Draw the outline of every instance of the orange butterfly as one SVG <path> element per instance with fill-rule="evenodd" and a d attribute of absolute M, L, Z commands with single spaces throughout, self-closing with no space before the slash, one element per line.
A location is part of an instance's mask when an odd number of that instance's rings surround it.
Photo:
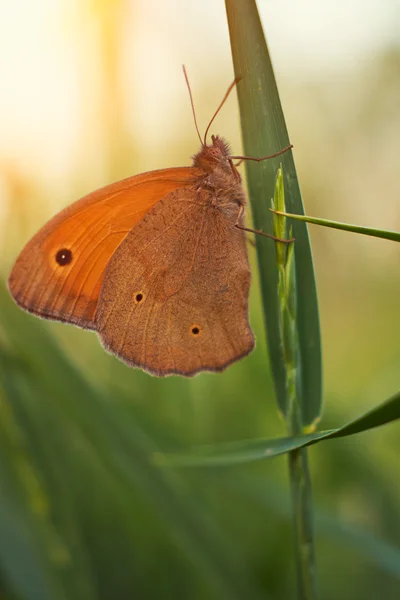
<path fill-rule="evenodd" d="M 204 370 L 219 371 L 251 352 L 254 346 L 254 337 L 248 321 L 248 303 L 250 275 L 242 216 L 246 202 L 240 175 L 233 163 L 233 159 L 265 160 L 230 155 L 227 143 L 218 136 L 211 136 L 212 143 L 207 145 L 207 132 L 236 82 L 231 85 L 208 126 L 200 150 L 194 158 L 192 167 L 169 168 L 137 175 L 107 186 L 86 196 L 57 214 L 30 240 L 17 259 L 9 278 L 9 290 L 20 307 L 41 317 L 58 320 L 97 331 L 105 348 L 129 364 L 159 376 L 174 374 L 190 376 Z M 185 71 L 197 132 L 197 125 L 189 83 Z"/>

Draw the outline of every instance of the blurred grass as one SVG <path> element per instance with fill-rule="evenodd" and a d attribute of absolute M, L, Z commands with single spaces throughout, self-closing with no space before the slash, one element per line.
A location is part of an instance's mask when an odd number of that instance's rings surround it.
<path fill-rule="evenodd" d="M 80 516 L 69 512 L 74 507 L 66 500 L 71 492 L 83 493 L 82 485 L 89 486 L 87 498 L 81 496 L 79 509 L 85 508 L 85 501 L 97 502 L 96 487 L 100 496 L 109 488 L 117 504 L 110 518 L 122 519 L 128 529 L 131 523 L 138 494 L 145 497 L 145 504 L 154 506 L 157 517 L 163 519 L 171 537 L 200 572 L 212 598 L 244 598 L 248 590 L 241 562 L 217 531 L 217 527 L 203 511 L 181 481 L 170 472 L 156 469 L 150 465 L 149 458 L 157 449 L 152 439 L 131 421 L 125 419 L 123 407 L 112 404 L 112 400 L 93 389 L 69 363 L 37 321 L 26 317 L 23 328 L 19 326 L 19 316 L 3 288 L 0 297 L 1 312 L 6 318 L 8 339 L 19 355 L 16 361 L 6 350 L 2 352 L 1 378 L 5 399 L 15 419 L 15 429 L 20 427 L 26 436 L 25 461 L 38 480 L 42 479 L 43 489 L 37 493 L 37 487 L 25 489 L 28 502 L 36 503 L 38 494 L 45 511 L 41 516 L 48 528 L 54 527 L 65 545 L 64 553 L 68 569 L 63 568 L 59 574 L 61 578 L 60 587 L 66 589 L 67 597 L 86 598 L 90 578 L 86 572 L 82 576 L 82 587 L 78 573 L 83 561 L 78 552 L 85 549 L 80 529 L 76 529 Z M 77 489 L 68 482 L 68 477 L 78 481 Z M 91 473 L 87 479 L 81 472 L 82 468 Z M 76 456 L 69 470 L 68 465 L 74 452 Z M 93 597 L 99 597 L 99 589 L 92 590 Z M 37 347 L 35 353 L 25 351 L 33 346 Z M 43 553 L 53 554 L 47 547 Z M 127 542 L 133 532 L 128 530 Z M 96 470 L 100 476 L 99 481 L 95 476 Z M 259 595 L 253 590 L 254 598 Z"/>

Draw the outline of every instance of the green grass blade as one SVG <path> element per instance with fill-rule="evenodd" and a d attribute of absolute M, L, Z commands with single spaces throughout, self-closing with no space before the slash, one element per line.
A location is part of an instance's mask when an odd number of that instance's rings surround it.
<path fill-rule="evenodd" d="M 400 392 L 384 402 L 344 425 L 334 429 L 316 432 L 305 435 L 270 439 L 257 439 L 198 447 L 189 453 L 157 455 L 154 459 L 160 464 L 179 466 L 222 466 L 233 465 L 271 458 L 329 439 L 351 436 L 392 422 L 400 418 Z"/>
<path fill-rule="evenodd" d="M 389 230 L 385 230 L 350 224 L 319 218 L 309 216 L 292 214 L 290 213 L 275 211 L 277 214 L 300 221 L 327 227 L 351 232 L 394 241 L 400 242 L 400 232 Z"/>
<path fill-rule="evenodd" d="M 278 406 L 284 415 L 290 435 L 300 434 L 305 428 L 313 427 L 320 417 L 322 401 L 322 375 L 319 318 L 313 266 L 307 229 L 303 223 L 294 222 L 293 234 L 296 239 L 294 252 L 292 246 L 288 253 L 290 260 L 282 264 L 279 250 L 261 236 L 256 236 L 256 242 L 265 326 Z M 273 154 L 289 146 L 289 139 L 272 66 L 257 9 L 255 0 L 226 0 L 226 4 L 235 74 L 243 79 L 237 84 L 245 156 L 264 157 Z M 281 156 L 255 164 L 246 160 L 247 178 L 255 228 L 271 235 L 273 231 L 273 220 L 269 209 L 269 200 L 273 194 L 285 204 L 285 210 L 298 213 L 304 212 L 292 154 L 290 150 Z M 306 450 L 297 450 L 289 454 L 289 468 L 292 493 L 298 591 L 300 600 L 312 600 L 317 598 L 317 590 L 313 538 L 311 490 Z M 280 160 L 281 161 L 280 182 L 275 186 Z"/>
<path fill-rule="evenodd" d="M 226 0 L 226 4 L 235 73 L 241 80 L 237 87 L 241 119 L 244 150 L 246 155 L 260 157 L 272 154 L 288 146 L 289 140 L 272 66 L 258 14 L 254 0 Z M 305 224 L 296 222 L 293 231 L 295 241 L 297 292 L 297 321 L 302 369 L 302 391 L 301 396 L 303 425 L 310 425 L 320 416 L 322 387 L 320 333 L 316 287 L 308 233 Z M 292 152 L 288 151 L 281 156 L 261 163 L 246 162 L 247 180 L 255 228 L 272 234 L 272 216 L 269 208 L 274 189 L 276 173 L 281 162 L 283 167 L 287 211 L 294 213 L 304 213 Z M 278 403 L 282 413 L 286 415 L 288 404 L 285 382 L 285 371 L 280 348 L 277 288 L 276 252 L 274 243 L 256 235 L 257 251 L 264 311 L 271 364 L 275 382 Z"/>

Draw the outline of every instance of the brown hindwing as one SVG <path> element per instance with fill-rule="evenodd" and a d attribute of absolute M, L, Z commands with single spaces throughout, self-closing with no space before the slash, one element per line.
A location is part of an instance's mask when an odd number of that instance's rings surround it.
<path fill-rule="evenodd" d="M 254 347 L 254 339 L 248 320 L 248 303 L 250 276 L 245 237 L 242 232 L 234 227 L 235 216 L 220 210 L 211 201 L 209 192 L 186 188 L 171 192 L 143 217 L 118 247 L 108 265 L 101 291 L 96 319 L 96 328 L 105 347 L 131 366 L 136 366 L 158 376 L 176 374 L 191 376 L 202 370 L 221 371 L 233 362 L 248 354 Z"/>

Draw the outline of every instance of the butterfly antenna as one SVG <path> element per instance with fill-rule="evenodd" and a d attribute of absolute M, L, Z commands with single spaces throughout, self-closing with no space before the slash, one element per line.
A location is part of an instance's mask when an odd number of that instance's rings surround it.
<path fill-rule="evenodd" d="M 237 85 L 241 78 L 237 76 L 234 80 L 230 85 L 221 102 L 210 121 L 206 130 L 204 137 L 204 143 L 203 141 L 204 146 L 206 145 L 207 137 L 209 131 L 212 124 L 228 97 L 233 88 Z"/>
<path fill-rule="evenodd" d="M 201 144 L 203 145 L 202 139 L 199 130 L 197 122 L 192 93 L 185 65 L 182 65 L 184 75 L 188 89 L 189 93 L 192 110 L 195 125 L 198 136 Z"/>

